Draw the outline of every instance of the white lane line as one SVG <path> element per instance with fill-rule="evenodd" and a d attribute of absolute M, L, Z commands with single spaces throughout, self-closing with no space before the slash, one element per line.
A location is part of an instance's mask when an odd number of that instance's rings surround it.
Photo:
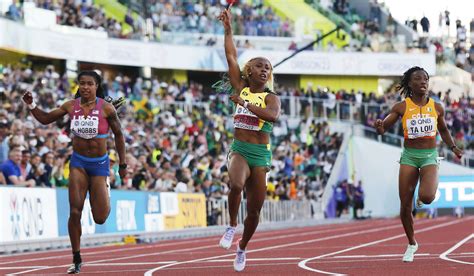
<path fill-rule="evenodd" d="M 304 258 L 296 257 L 283 257 L 281 258 L 247 258 L 246 260 L 247 262 L 256 261 L 265 261 L 269 262 L 274 261 L 281 261 L 296 260 L 300 260 Z M 232 262 L 235 260 L 233 259 L 213 259 L 211 260 L 207 260 L 203 262 Z"/>
<path fill-rule="evenodd" d="M 335 256 L 331 258 L 335 258 L 373 258 L 377 258 L 396 257 L 400 257 L 404 255 L 402 254 L 383 254 L 381 255 L 351 255 Z M 415 256 L 429 256 L 432 254 L 426 253 L 422 253 L 418 254 L 415 254 Z"/>
<path fill-rule="evenodd" d="M 361 244 L 357 246 L 350 247 L 345 249 L 330 253 L 321 255 L 315 257 L 309 258 L 299 262 L 298 266 L 303 269 L 314 272 L 330 275 L 346 275 L 335 272 L 331 272 L 315 269 L 307 266 L 306 264 L 311 261 L 318 259 L 322 259 L 322 258 L 331 256 L 350 251 L 360 248 L 369 246 L 388 241 L 400 238 L 405 236 L 405 234 L 400 234 L 394 236 L 383 239 L 377 240 L 372 242 Z M 453 221 L 432 226 L 416 231 L 416 233 L 419 233 L 432 230 L 451 225 L 467 221 L 465 220 L 459 220 Z"/>
<path fill-rule="evenodd" d="M 146 265 L 165 264 L 169 264 L 177 262 L 175 261 L 162 261 L 160 262 L 146 262 L 128 263 L 94 263 L 92 264 L 88 263 L 84 263 L 84 267 L 93 266 L 99 267 L 102 266 L 131 266 Z"/>
<path fill-rule="evenodd" d="M 288 234 L 289 231 L 275 231 L 270 234 L 280 233 L 282 232 L 286 234 L 280 235 L 252 240 L 254 242 L 271 240 L 285 238 L 294 237 L 298 237 L 310 235 L 320 234 L 329 232 L 333 233 L 336 231 L 342 231 L 358 229 L 366 228 L 368 226 L 361 224 L 363 225 L 355 225 L 351 224 L 345 227 L 341 227 L 335 230 L 328 227 L 320 230 L 314 231 L 308 231 L 304 232 L 305 229 L 299 229 L 301 233 L 299 233 L 296 231 L 292 231 Z M 90 262 L 86 262 L 85 265 L 90 264 L 122 260 L 154 256 L 175 253 L 187 252 L 192 251 L 198 249 L 202 250 L 208 248 L 217 248 L 217 241 L 215 236 L 212 240 L 216 240 L 216 244 L 205 246 L 196 247 L 164 251 L 156 253 L 150 253 L 133 255 L 129 256 L 106 259 L 98 260 Z M 36 271 L 43 270 L 41 267 L 37 269 L 32 269 L 30 270 L 17 272 L 10 275 L 17 275 Z M 52 266 L 47 268 L 58 268 L 69 267 L 71 264 L 61 264 L 63 265 Z M 398 222 L 393 226 L 397 226 L 400 224 Z M 227 256 L 233 255 L 232 253 Z"/>
<path fill-rule="evenodd" d="M 449 254 L 458 248 L 469 240 L 474 237 L 474 234 L 471 234 L 465 238 L 447 250 L 441 254 L 440 254 L 439 258 L 443 259 L 444 260 L 459 263 L 471 265 L 474 265 L 474 263 L 472 262 L 462 261 L 454 259 L 448 257 Z"/>
<path fill-rule="evenodd" d="M 364 234 L 381 231 L 387 230 L 400 227 L 399 222 L 398 224 L 376 228 L 372 227 L 372 229 L 358 231 L 342 234 L 336 234 L 331 236 L 320 238 L 313 239 L 299 242 L 294 242 L 267 247 L 257 249 L 253 250 L 247 250 L 247 253 L 257 252 L 262 251 L 281 248 L 289 247 L 299 245 L 334 239 L 338 239 L 342 237 L 347 237 L 359 234 Z M 228 254 L 196 259 L 185 261 L 179 262 L 158 267 L 147 271 L 143 276 L 150 276 L 156 271 L 164 269 L 173 266 L 183 264 L 199 262 L 227 257 L 231 256 L 235 256 L 235 252 L 230 254 Z M 429 221 L 425 222 L 428 223 Z"/>
<path fill-rule="evenodd" d="M 0 267 L 0 270 L 5 270 L 20 269 L 24 269 L 41 268 L 48 268 L 48 266 L 22 266 L 20 267 Z"/>

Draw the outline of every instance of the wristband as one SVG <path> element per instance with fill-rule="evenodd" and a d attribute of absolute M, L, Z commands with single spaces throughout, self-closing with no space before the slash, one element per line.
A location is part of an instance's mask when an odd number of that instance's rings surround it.
<path fill-rule="evenodd" d="M 33 101 L 32 103 L 27 105 L 28 109 L 31 110 L 35 109 L 37 106 L 35 102 Z"/>
<path fill-rule="evenodd" d="M 245 101 L 243 106 L 247 109 L 248 109 L 248 105 L 249 103 Z"/>
<path fill-rule="evenodd" d="M 119 169 L 126 169 L 127 168 L 127 164 L 123 163 L 125 164 L 119 164 Z"/>

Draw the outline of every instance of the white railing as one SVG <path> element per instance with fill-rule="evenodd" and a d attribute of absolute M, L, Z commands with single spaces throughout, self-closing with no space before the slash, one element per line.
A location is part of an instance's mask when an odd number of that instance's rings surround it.
<path fill-rule="evenodd" d="M 263 205 L 260 215 L 260 223 L 284 222 L 322 217 L 322 210 L 318 204 L 314 204 L 308 200 L 298 201 L 294 200 L 274 201 L 266 200 Z M 226 197 L 219 199 L 211 198 L 207 200 L 207 207 L 208 225 L 229 225 L 230 222 L 228 201 Z M 246 204 L 246 200 L 242 200 L 240 205 L 237 219 L 239 224 L 243 224 L 245 218 L 247 214 Z"/>

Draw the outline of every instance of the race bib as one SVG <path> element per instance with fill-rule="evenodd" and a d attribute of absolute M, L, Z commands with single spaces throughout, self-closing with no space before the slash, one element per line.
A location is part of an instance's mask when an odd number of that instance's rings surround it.
<path fill-rule="evenodd" d="M 416 117 L 411 118 L 406 120 L 406 122 L 408 138 L 410 139 L 414 139 L 422 137 L 429 137 L 436 136 L 436 122 L 435 118 L 427 116 L 425 117 L 419 117 L 419 115 Z"/>
<path fill-rule="evenodd" d="M 234 116 L 234 128 L 238 128 L 243 129 L 258 131 L 260 130 L 259 122 L 259 118 L 253 113 L 247 109 L 242 106 L 238 105 Z"/>
<path fill-rule="evenodd" d="M 99 122 L 99 118 L 94 116 L 95 117 L 86 117 L 82 115 L 78 115 L 80 116 L 74 116 L 72 120 L 71 121 L 71 132 L 75 135 L 81 138 L 86 139 L 91 139 L 97 136 L 98 134 Z"/>

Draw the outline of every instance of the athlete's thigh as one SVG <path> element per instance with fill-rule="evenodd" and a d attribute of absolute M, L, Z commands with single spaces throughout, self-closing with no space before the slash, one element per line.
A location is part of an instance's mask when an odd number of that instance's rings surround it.
<path fill-rule="evenodd" d="M 246 160 L 242 155 L 236 152 L 231 152 L 229 157 L 228 166 L 229 176 L 231 185 L 242 185 L 241 189 L 250 175 L 250 169 Z"/>
<path fill-rule="evenodd" d="M 418 168 L 409 165 L 401 164 L 399 174 L 399 196 L 401 201 L 404 202 L 412 201 L 415 188 L 419 178 L 419 172 Z"/>
<path fill-rule="evenodd" d="M 108 215 L 110 210 L 109 191 L 107 180 L 107 176 L 91 176 L 91 184 L 89 190 L 90 198 L 90 202 L 92 210 L 94 216 L 101 214 L 102 215 Z"/>
<path fill-rule="evenodd" d="M 70 168 L 69 183 L 68 189 L 69 197 L 69 202 L 71 209 L 76 208 L 82 211 L 84 203 L 89 187 L 89 178 L 88 176 L 83 168 Z"/>
<path fill-rule="evenodd" d="M 420 182 L 419 193 L 425 195 L 429 195 L 434 196 L 436 192 L 438 185 L 438 165 L 429 165 L 425 166 L 420 169 Z"/>

